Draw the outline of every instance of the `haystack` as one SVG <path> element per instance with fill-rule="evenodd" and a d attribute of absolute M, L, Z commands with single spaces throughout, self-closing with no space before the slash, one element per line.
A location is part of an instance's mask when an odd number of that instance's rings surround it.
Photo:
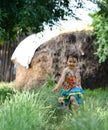
<path fill-rule="evenodd" d="M 108 69 L 107 64 L 108 66 L 108 61 L 104 62 L 106 63 L 100 64 L 98 62 L 98 57 L 93 53 L 96 51 L 93 45 L 93 40 L 94 42 L 95 38 L 96 37 L 88 35 L 88 32 L 90 31 L 82 31 L 78 32 L 70 32 L 61 34 L 51 39 L 43 44 L 37 49 L 36 50 L 28 69 L 27 69 L 23 66 L 21 64 L 17 63 L 16 76 L 16 88 L 19 89 L 31 89 L 35 87 L 38 87 L 42 85 L 46 82 L 49 75 L 54 75 L 55 77 L 54 79 L 56 83 L 60 77 L 61 73 L 63 69 L 66 65 L 66 58 L 68 54 L 74 51 L 78 51 L 79 55 L 79 64 L 81 72 L 82 84 L 83 88 L 90 88 L 92 89 L 98 87 L 106 86 L 108 83 Z"/>

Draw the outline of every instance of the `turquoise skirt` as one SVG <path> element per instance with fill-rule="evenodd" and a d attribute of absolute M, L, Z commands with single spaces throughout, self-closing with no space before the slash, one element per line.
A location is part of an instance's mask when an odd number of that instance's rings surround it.
<path fill-rule="evenodd" d="M 74 96 L 78 104 L 81 104 L 83 102 L 83 98 L 84 90 L 82 88 L 78 88 L 76 87 L 74 88 L 73 88 L 67 91 L 63 89 L 62 88 L 61 94 L 64 98 L 65 104 L 69 104 L 70 102 L 70 96 Z"/>

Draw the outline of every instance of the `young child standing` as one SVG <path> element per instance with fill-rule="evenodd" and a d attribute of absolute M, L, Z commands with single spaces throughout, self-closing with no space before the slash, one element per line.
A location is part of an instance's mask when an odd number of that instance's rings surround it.
<path fill-rule="evenodd" d="M 54 94 L 55 93 L 57 92 L 59 88 L 63 86 L 63 88 L 61 92 L 62 97 L 59 97 L 58 101 L 60 102 L 58 103 L 62 103 L 69 106 L 70 109 L 70 105 L 71 103 L 74 107 L 78 107 L 80 103 L 81 104 L 82 103 L 82 99 L 84 92 L 85 91 L 81 88 L 80 84 L 81 85 L 80 77 L 77 67 L 78 69 L 78 58 L 77 54 L 74 53 L 70 55 L 67 58 L 67 66 L 63 71 L 60 79 L 53 90 Z"/>

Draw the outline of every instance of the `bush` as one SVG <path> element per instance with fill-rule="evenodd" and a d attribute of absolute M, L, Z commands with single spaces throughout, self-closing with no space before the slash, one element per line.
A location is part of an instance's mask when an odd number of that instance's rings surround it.
<path fill-rule="evenodd" d="M 6 87 L 3 86 L 1 87 L 0 88 L 0 99 L 1 103 L 5 101 L 4 100 L 7 98 L 10 98 L 11 95 L 15 94 L 15 90 L 12 88 L 7 87 L 5 86 Z"/>

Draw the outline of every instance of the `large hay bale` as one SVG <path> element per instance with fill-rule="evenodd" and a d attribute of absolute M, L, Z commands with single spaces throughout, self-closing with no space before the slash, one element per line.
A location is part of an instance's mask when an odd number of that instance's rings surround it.
<path fill-rule="evenodd" d="M 103 85 L 104 86 L 108 84 L 108 69 L 106 66 L 108 65 L 108 61 L 104 62 L 106 63 L 100 64 L 98 62 L 98 57 L 95 55 L 94 54 L 95 50 L 93 46 L 93 42 L 95 39 L 95 37 L 88 35 L 88 32 L 82 31 L 80 32 L 73 32 L 65 33 L 61 34 L 56 37 L 55 37 L 43 44 L 37 49 L 30 65 L 30 69 L 26 69 L 22 66 L 18 64 L 17 66 L 16 81 L 16 88 L 20 89 L 21 88 L 31 89 L 31 88 L 40 86 L 40 85 L 44 84 L 47 79 L 48 75 L 55 75 L 55 82 L 57 82 L 60 76 L 63 69 L 66 65 L 66 58 L 68 54 L 74 51 L 78 51 L 79 53 L 79 65 L 81 70 L 82 86 L 88 88 L 94 88 L 99 87 Z M 84 53 L 84 55 L 81 54 Z"/>
<path fill-rule="evenodd" d="M 52 64 L 51 60 L 52 60 L 50 56 L 46 54 L 48 53 L 44 52 L 37 52 L 39 53 L 35 53 L 34 57 L 30 65 L 30 67 L 31 68 L 27 69 L 21 65 L 17 63 L 16 79 L 16 83 L 15 87 L 18 89 L 30 89 L 35 87 L 38 86 L 42 85 L 46 80 L 51 71 L 51 64 Z"/>

